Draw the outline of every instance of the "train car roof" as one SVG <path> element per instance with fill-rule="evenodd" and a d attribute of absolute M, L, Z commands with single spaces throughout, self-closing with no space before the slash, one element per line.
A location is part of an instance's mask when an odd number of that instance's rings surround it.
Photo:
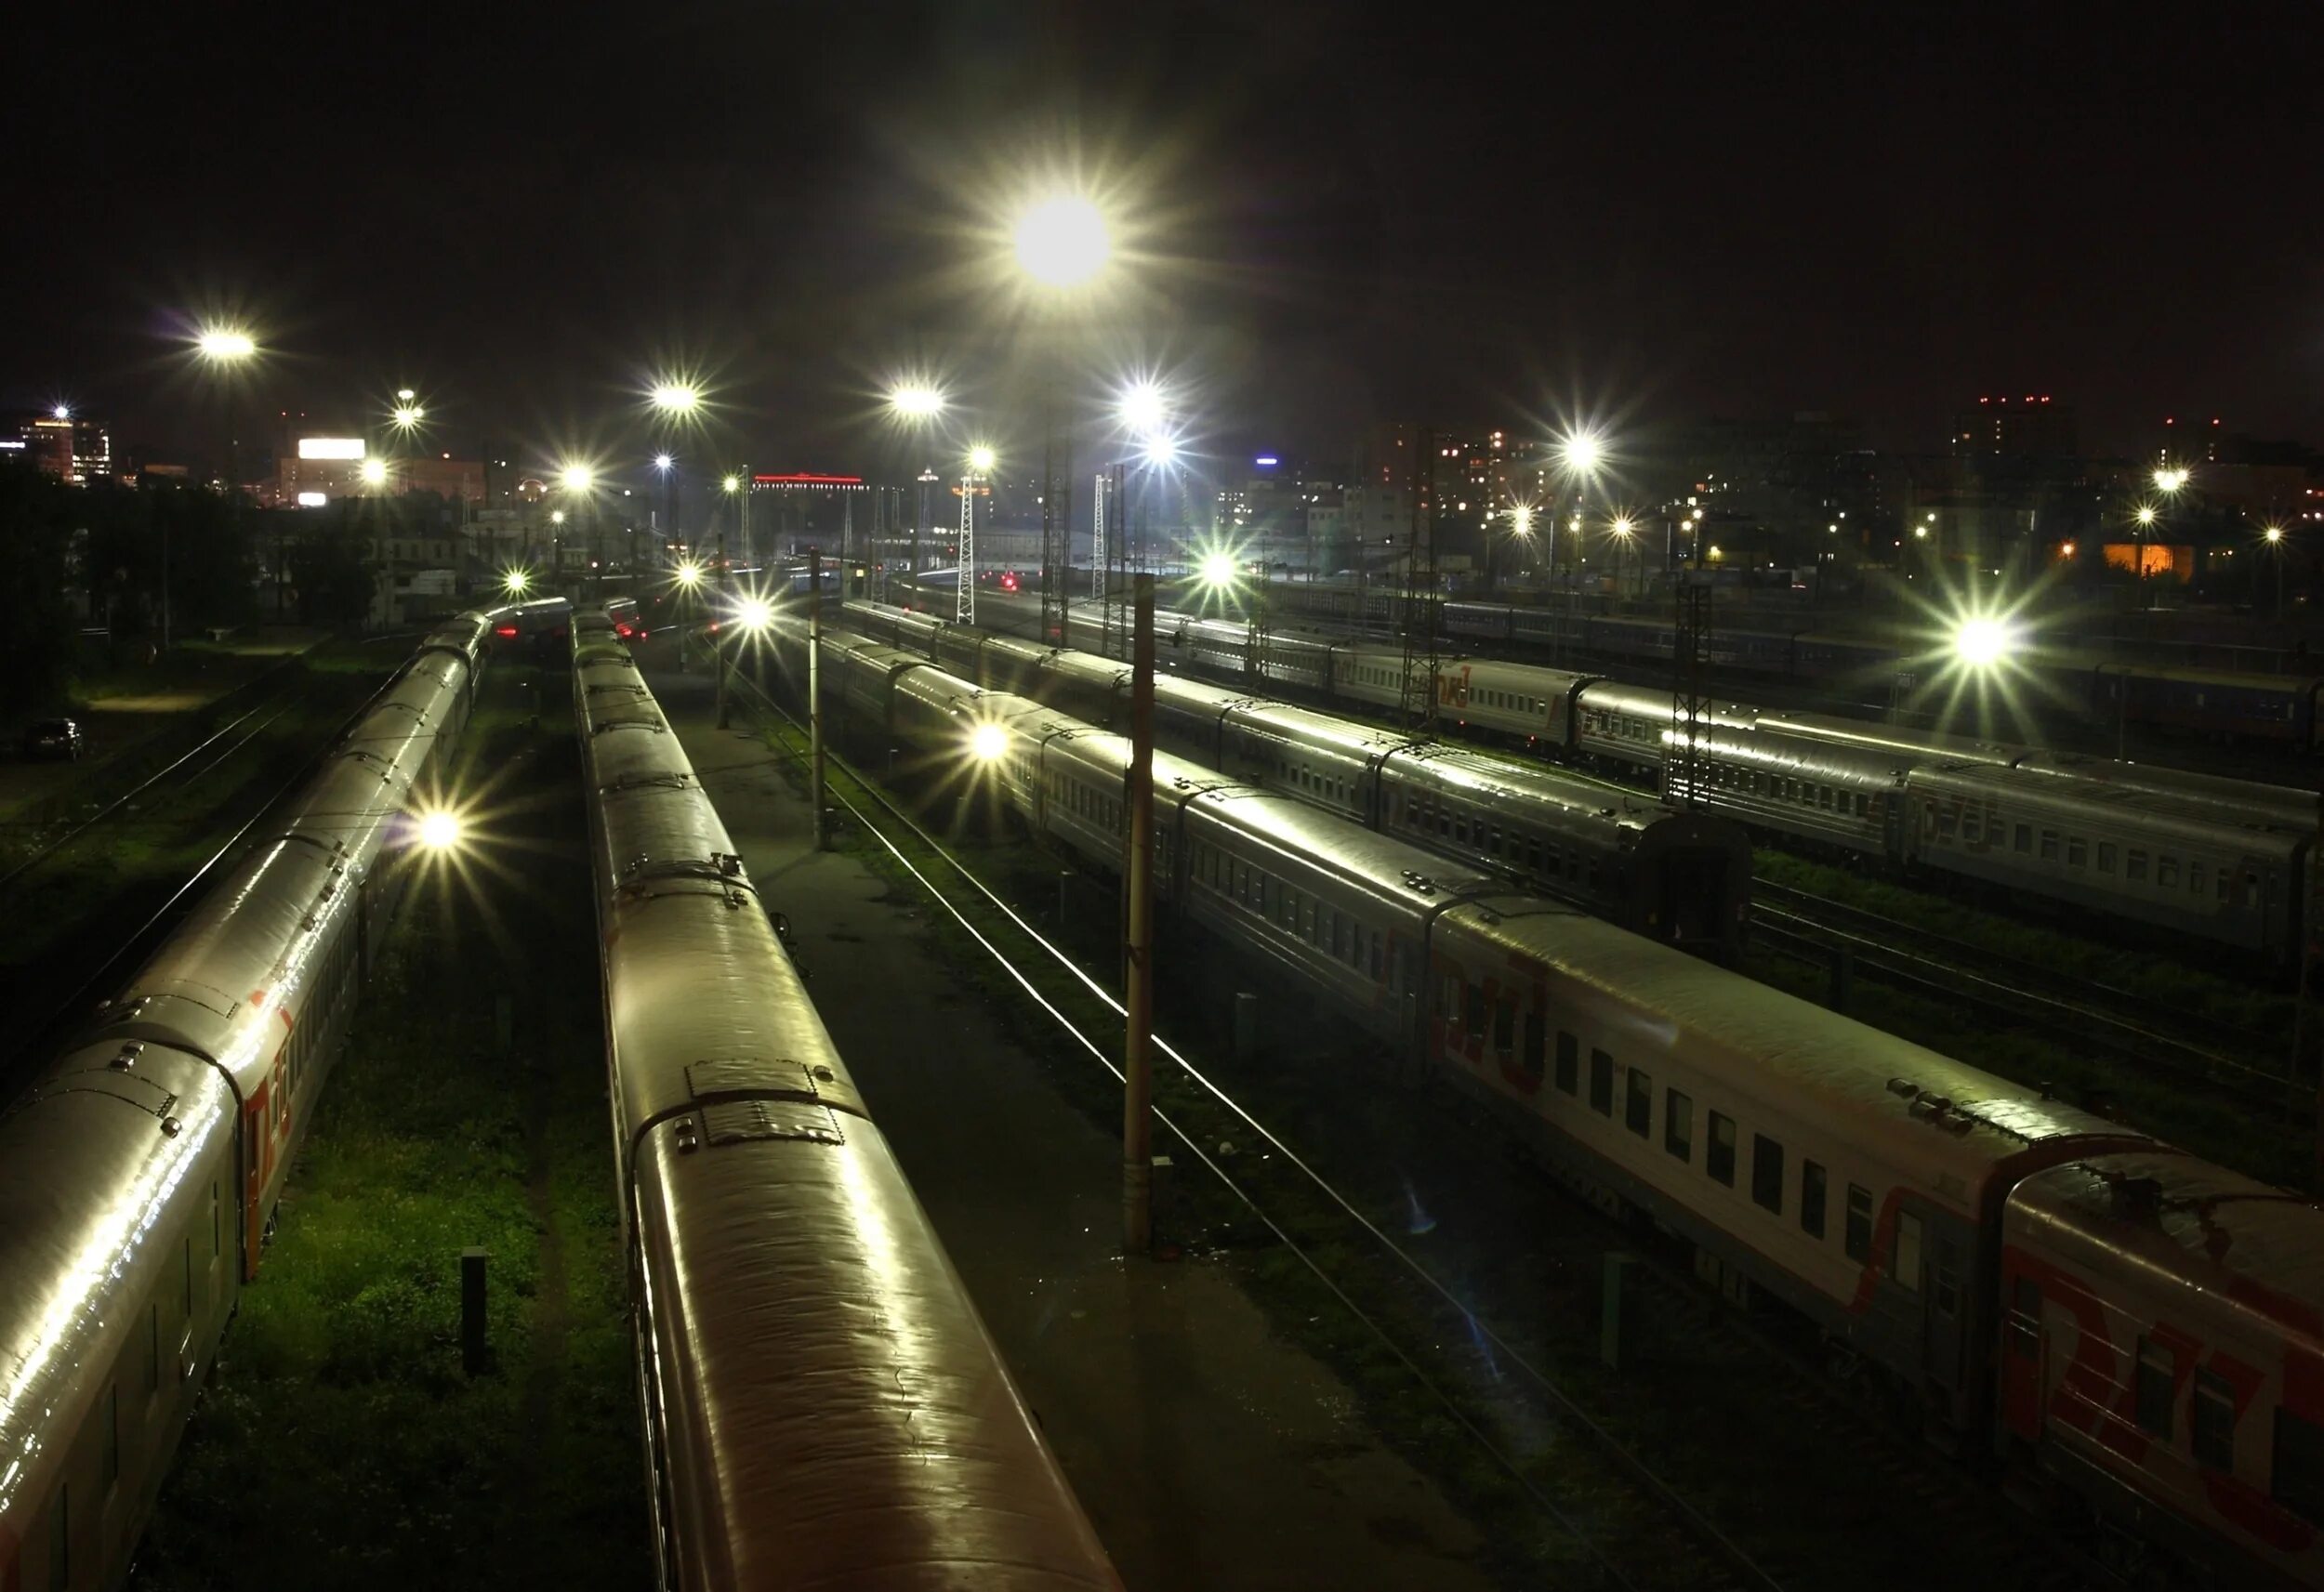
<path fill-rule="evenodd" d="M 2173 834 L 2193 842 L 2235 844 L 2247 849 L 2288 850 L 2306 836 L 2289 834 L 2263 822 L 2208 810 L 2202 800 L 2114 784 L 2062 781 L 2047 774 L 2007 767 L 1983 765 L 1922 767 L 1913 772 L 1914 793 L 1979 794 L 2010 798 L 2016 812 L 2028 805 L 2068 822 L 2096 812 L 2135 822 L 2159 838 Z"/>
<path fill-rule="evenodd" d="M 2023 1180 L 2013 1192 L 2009 1208 L 2013 1225 L 2038 1221 L 2052 1241 L 2084 1248 L 2095 1257 L 2129 1257 L 2145 1276 L 2260 1315 L 2279 1330 L 2290 1329 L 2324 1350 L 2324 1209 L 2302 1196 L 2182 1153 L 2159 1149 L 2094 1155 L 2044 1170 Z"/>
<path fill-rule="evenodd" d="M 2116 760 L 2083 753 L 2037 750 L 2023 755 L 2015 765 L 2024 770 L 2180 796 L 2238 807 L 2314 832 L 2324 814 L 2324 795 L 2300 786 L 2281 785 L 2129 760 Z"/>
<path fill-rule="evenodd" d="M 1497 902 L 1455 907 L 1449 916 L 1505 949 L 1513 960 L 1593 989 L 1599 1000 L 1625 1010 L 1641 1064 L 1682 1048 L 1698 1064 L 1724 1055 L 1726 1074 L 1769 1112 L 1828 1127 L 1858 1141 L 1876 1137 L 1890 1164 L 1913 1168 L 1930 1191 L 1970 1205 L 1984 1174 L 2037 1145 L 2077 1138 L 2117 1147 L 2146 1138 L 2095 1115 L 1655 941 L 1572 911 L 1502 912 Z"/>

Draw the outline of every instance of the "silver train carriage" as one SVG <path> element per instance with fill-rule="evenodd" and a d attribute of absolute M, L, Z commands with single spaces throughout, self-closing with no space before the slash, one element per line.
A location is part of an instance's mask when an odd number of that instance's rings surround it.
<path fill-rule="evenodd" d="M 1156 677 L 1155 734 L 1158 745 L 1241 779 L 1324 806 L 1367 825 L 1518 878 L 1553 896 L 1578 902 L 1633 930 L 1733 956 L 1749 910 L 1750 845 L 1740 830 L 1708 814 L 1682 812 L 1627 791 L 1533 763 L 1499 758 L 1173 676 Z M 1123 664 L 1086 651 L 1047 649 L 1010 638 L 894 625 L 890 610 L 849 611 L 942 660 L 948 654 L 964 675 L 997 689 L 1025 692 L 1115 730 L 1127 724 L 1129 672 Z"/>
<path fill-rule="evenodd" d="M 2134 1534 L 2162 1573 L 2173 1560 L 2270 1585 L 2324 1585 L 2324 1215 L 2312 1205 L 1933 1052 L 1503 887 L 1330 814 L 1235 783 L 1162 754 L 1154 766 L 1157 883 L 1169 908 L 1303 983 L 1392 1044 L 1411 1046 L 1486 1102 L 1572 1181 L 1683 1236 L 1730 1293 L 1770 1295 L 1822 1327 L 1838 1367 L 2055 1483 L 2113 1533 Z M 1100 864 L 1119 866 L 1128 743 L 1023 707 L 1000 716 L 1025 817 Z"/>
<path fill-rule="evenodd" d="M 732 841 L 625 648 L 607 626 L 587 620 L 574 662 L 603 954 L 609 1072 L 662 1584 L 676 1589 L 877 1585 L 896 1587 L 1118 1587 L 1117 1578 L 773 933 Z M 869 701 L 844 682 L 854 669 L 840 662 L 843 701 Z"/>
<path fill-rule="evenodd" d="M 1435 685 L 1440 705 L 1462 729 L 1517 740 L 1653 779 L 1671 800 L 1686 796 L 1691 766 L 1698 807 L 1813 847 L 1843 849 L 1893 865 L 1981 881 L 2140 925 L 2166 927 L 2288 967 L 2303 946 L 2319 797 L 2312 791 L 2033 749 L 1809 713 L 1777 712 L 1718 699 L 1700 716 L 1690 766 L 1670 691 L 1532 665 L 1442 659 Z M 2086 799 L 2117 815 L 2117 825 L 2148 829 L 2141 851 L 2179 855 L 2189 825 L 2219 829 L 2207 844 L 2217 853 L 2236 849 L 2230 830 L 2269 831 L 2276 839 L 2248 839 L 2259 903 L 2178 901 L 2142 881 L 1987 852 L 1968 866 L 1940 835 L 1923 850 L 1899 818 L 1896 776 L 1908 783 L 1975 763 L 2022 769 L 2056 782 L 2061 799 Z M 1404 656 L 1395 650 L 1352 642 L 1334 651 L 1338 694 L 1384 708 L 1403 702 Z M 2215 863 L 2205 863 L 2211 890 L 2218 890 Z M 2108 796 L 2109 789 L 2138 793 L 2139 800 Z"/>
<path fill-rule="evenodd" d="M 407 883 L 412 814 L 433 799 L 469 717 L 489 619 L 474 612 L 442 625 L 326 754 L 316 778 L 262 825 L 248 849 L 200 899 L 189 915 L 0 1118 L 0 1587 L 81 1589 L 120 1585 L 242 1291 L 256 1276 L 284 1184 L 365 976 Z"/>

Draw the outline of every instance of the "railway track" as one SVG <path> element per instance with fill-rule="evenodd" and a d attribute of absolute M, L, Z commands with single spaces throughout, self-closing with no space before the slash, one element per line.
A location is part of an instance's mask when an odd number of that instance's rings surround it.
<path fill-rule="evenodd" d="M 1820 896 L 1762 879 L 1754 881 L 1751 928 L 1773 951 L 1962 1006 L 2006 1025 L 2039 1030 L 2086 1052 L 2098 1052 L 2142 1068 L 2192 1079 L 2268 1110 L 2304 1117 L 2314 1110 L 2315 1089 L 2291 1074 L 2287 1061 L 2267 1062 L 2265 1038 L 2157 1005 L 2124 990 L 2035 967 L 2016 958 Z"/>
<path fill-rule="evenodd" d="M 1396 1237 L 1378 1198 L 1367 1199 L 1294 1148 L 1208 1072 L 1165 1043 L 1157 1045 L 1156 1112 L 1180 1158 L 1204 1169 L 1246 1213 L 1244 1242 L 1287 1249 L 1511 1479 L 1607 1585 L 1768 1588 L 1829 1582 L 1829 1571 L 1807 1554 L 1747 1546 L 1664 1472 L 1667 1456 L 1624 1433 L 1635 1413 L 1567 1389 L 1547 1367 L 1568 1363 L 1578 1346 L 1541 1338 L 1526 1307 L 1481 1299 Z M 1882 1478 L 1888 1501 L 1910 1500 L 1957 1543 L 1986 1533 L 1978 1557 L 2007 1564 L 2027 1556 L 2025 1526 L 1971 1475 L 1934 1460 L 1908 1439 L 1855 1422 L 1810 1370 L 1784 1359 L 1712 1300 L 1683 1266 L 1647 1256 L 1645 1265 L 1670 1341 L 1684 1344 L 1690 1375 L 1777 1382 L 1781 1424 L 1879 1463 L 1852 1466 Z M 1063 1029 L 1071 1046 L 1118 1077 L 1112 1058 L 1121 1010 L 1107 988 L 877 787 L 836 759 L 830 796 L 1004 971 L 1016 991 Z M 1446 1178 L 1477 1177 L 1494 1184 L 1480 1199 L 1506 1199 L 1506 1174 L 1473 1151 L 1481 1125 L 1464 1099 L 1421 1081 Z M 1606 1250 L 1626 1238 L 1577 1205 L 1555 1220 L 1525 1224 L 1528 1246 L 1553 1242 L 1550 1272 L 1592 1279 Z M 1595 1476 L 1578 1494 L 1564 1491 L 1572 1475 L 1510 1436 L 1556 1431 L 1551 1450 L 1578 1445 L 1596 1454 Z M 2046 1589 L 2099 1584 L 2069 1552 L 2008 1585 Z M 783 747 L 797 757 L 797 726 L 777 704 L 750 690 L 751 707 L 772 717 Z M 1734 1505 L 1731 1453 L 1697 1481 Z M 1722 1515 L 1749 1522 L 1785 1506 L 1773 1493 Z M 1408 1127 L 1415 1115 L 1408 1099 L 1389 1112 Z M 1342 1047 L 1327 1059 L 1335 1075 L 1347 1071 Z M 1224 1153 L 1229 1139 L 1258 1152 Z"/>

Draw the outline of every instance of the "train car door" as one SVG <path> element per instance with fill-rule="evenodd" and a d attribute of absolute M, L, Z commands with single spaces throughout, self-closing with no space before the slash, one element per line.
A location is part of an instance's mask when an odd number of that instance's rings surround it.
<path fill-rule="evenodd" d="M 245 1184 L 243 1259 L 244 1281 L 255 1279 L 261 1237 L 261 1204 L 271 1164 L 273 1142 L 269 1085 L 261 1085 L 245 1102 L 242 1113 L 242 1147 Z"/>
<path fill-rule="evenodd" d="M 2047 1339 L 2041 1324 L 2042 1295 L 2039 1282 L 2020 1273 L 2011 1278 L 2003 1309 L 2005 1320 L 2000 1382 L 2000 1419 L 2004 1431 L 2027 1442 L 2037 1442 L 2041 1435 L 2043 1390 L 2047 1384 L 2046 1362 Z"/>
<path fill-rule="evenodd" d="M 1931 1211 L 1926 1217 L 1923 1301 L 1926 1313 L 1923 1336 L 1924 1368 L 1931 1381 L 1955 1393 L 1962 1381 L 1968 1281 L 1965 1269 L 1973 1234 L 1965 1225 L 1948 1216 Z"/>

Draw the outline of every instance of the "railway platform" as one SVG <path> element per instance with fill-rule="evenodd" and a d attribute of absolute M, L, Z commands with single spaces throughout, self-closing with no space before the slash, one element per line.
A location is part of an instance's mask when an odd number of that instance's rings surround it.
<path fill-rule="evenodd" d="M 1263 1588 L 1287 1583 L 1393 1589 L 1490 1587 L 1477 1531 L 1433 1483 L 1380 1441 L 1362 1420 L 1354 1396 L 1327 1367 L 1273 1335 L 1264 1317 L 1223 1270 L 1201 1259 L 1125 1262 L 1118 1251 L 1119 1144 L 1061 1096 L 984 994 L 931 947 L 922 910 L 852 855 L 812 851 L 809 811 L 787 762 L 746 730 L 716 730 L 708 679 L 662 671 L 649 680 L 768 905 L 788 914 L 816 1006 L 1127 1584 L 1133 1587 Z"/>

